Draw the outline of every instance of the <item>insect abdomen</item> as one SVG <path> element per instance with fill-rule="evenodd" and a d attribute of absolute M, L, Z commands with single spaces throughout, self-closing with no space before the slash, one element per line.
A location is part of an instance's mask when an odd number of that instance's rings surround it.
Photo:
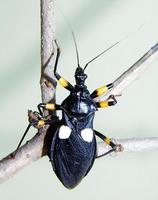
<path fill-rule="evenodd" d="M 65 139 L 60 139 L 58 135 L 57 133 L 57 135 L 54 146 L 54 150 L 52 151 L 51 158 L 53 158 L 52 163 L 56 174 L 65 187 L 71 189 L 78 185 L 79 183 L 89 171 L 93 164 L 95 158 L 96 152 L 96 141 L 94 136 L 91 142 L 87 142 L 82 139 L 80 134 L 75 132 L 71 132 L 71 134 L 69 138 Z"/>

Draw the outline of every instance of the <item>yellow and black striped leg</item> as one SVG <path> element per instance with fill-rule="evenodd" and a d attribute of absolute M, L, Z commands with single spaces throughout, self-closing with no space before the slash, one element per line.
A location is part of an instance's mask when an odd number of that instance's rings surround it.
<path fill-rule="evenodd" d="M 106 152 L 101 155 L 97 156 L 99 155 L 96 155 L 96 158 L 100 158 L 101 157 L 109 154 L 115 151 L 116 151 L 117 147 L 117 145 L 112 142 L 110 138 L 107 137 L 95 130 L 95 134 L 100 138 L 107 144 L 113 148 L 111 149 L 110 150 Z"/>
<path fill-rule="evenodd" d="M 109 138 L 105 136 L 99 132 L 95 130 L 94 132 L 95 134 L 96 135 L 101 139 L 107 144 L 110 146 L 112 147 L 110 148 L 113 148 L 108 151 L 102 154 L 103 155 L 96 156 L 96 158 L 100 158 L 101 157 L 109 154 L 115 151 L 116 152 L 122 152 L 124 150 L 122 145 L 120 144 L 116 144 Z"/>
<path fill-rule="evenodd" d="M 105 136 L 99 132 L 95 130 L 95 134 L 107 144 L 113 148 L 114 148 L 115 151 L 116 144 L 113 143 L 111 139 Z"/>
<path fill-rule="evenodd" d="M 15 156 L 23 141 L 31 126 L 33 126 L 37 128 L 38 126 L 38 129 L 44 127 L 42 126 L 48 125 L 60 123 L 60 121 L 59 120 L 55 121 L 53 120 L 55 119 L 51 120 L 52 119 L 46 120 L 40 119 L 38 120 L 32 120 L 32 122 L 30 122 L 25 131 L 16 149 L 12 156 L 15 157 Z"/>
<path fill-rule="evenodd" d="M 117 101 L 114 96 L 115 95 L 111 95 L 107 101 L 96 102 L 97 107 L 100 108 L 105 108 L 110 106 L 114 106 L 117 102 Z"/>
<path fill-rule="evenodd" d="M 69 118 L 69 114 L 61 105 L 50 103 L 40 103 L 39 105 L 38 103 L 38 107 L 37 105 L 40 114 L 42 118 L 43 116 L 43 109 L 49 110 L 52 111 L 57 110 L 61 110 L 67 114 Z"/>
<path fill-rule="evenodd" d="M 46 120 L 44 119 L 40 119 L 38 120 L 34 120 L 31 122 L 31 126 L 33 126 L 39 129 L 40 128 L 44 127 L 46 125 L 58 124 L 60 121 L 58 120 L 50 119 Z"/>
<path fill-rule="evenodd" d="M 113 83 L 110 83 L 110 84 L 103 86 L 95 90 L 91 95 L 92 98 L 95 98 L 105 93 L 110 89 L 113 87 Z"/>
<path fill-rule="evenodd" d="M 67 80 L 60 76 L 57 72 L 57 68 L 58 62 L 60 55 L 60 49 L 57 43 L 57 41 L 55 41 L 57 48 L 57 53 L 54 69 L 54 75 L 58 81 L 61 85 L 62 86 L 67 89 L 67 90 L 72 91 L 73 87 Z"/>
<path fill-rule="evenodd" d="M 50 111 L 59 110 L 61 109 L 61 106 L 57 104 L 49 103 L 40 103 L 39 105 L 38 103 L 38 107 L 37 105 L 40 115 L 43 116 L 43 109 L 50 110 Z"/>

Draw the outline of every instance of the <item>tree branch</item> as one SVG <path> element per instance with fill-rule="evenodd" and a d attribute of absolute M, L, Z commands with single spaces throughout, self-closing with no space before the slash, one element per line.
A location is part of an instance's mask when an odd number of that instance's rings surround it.
<path fill-rule="evenodd" d="M 54 12 L 54 0 L 41 0 L 41 77 L 40 81 L 42 97 L 42 102 L 46 103 L 55 101 L 55 94 L 56 80 L 54 76 L 53 69 L 55 57 L 56 57 L 53 46 L 53 42 L 55 38 L 55 31 Z"/>
<path fill-rule="evenodd" d="M 42 102 L 46 103 L 49 102 L 55 102 L 55 93 L 56 81 L 54 77 L 53 71 L 54 61 L 54 57 L 56 57 L 53 46 L 53 42 L 55 37 L 54 14 L 54 0 L 42 0 L 40 1 L 41 7 L 41 76 L 40 81 L 42 98 Z M 6 180 L 12 176 L 20 170 L 25 166 L 38 159 L 45 155 L 46 148 L 45 147 L 44 140 L 48 126 L 44 128 L 40 129 L 38 133 L 28 142 L 19 149 L 14 158 L 10 155 L 14 153 L 12 153 L 0 161 L 0 183 L 4 182 Z"/>
<path fill-rule="evenodd" d="M 43 132 L 36 134 L 33 138 L 19 149 L 15 157 L 12 157 L 11 154 L 4 158 L 0 161 L 0 183 L 2 183 L 11 177 L 26 166 L 42 157 L 43 153 L 43 149 L 44 143 L 45 133 Z"/>
<path fill-rule="evenodd" d="M 110 95 L 114 95 L 116 96 L 121 94 L 123 90 L 127 88 L 130 84 L 140 77 L 140 76 L 146 69 L 150 67 L 153 62 L 158 59 L 158 43 L 157 43 L 134 64 L 126 71 L 121 75 L 113 82 L 114 86 L 113 88 L 106 93 L 96 98 L 95 99 L 96 102 L 100 101 L 104 101 L 107 100 Z"/>
<path fill-rule="evenodd" d="M 54 66 L 54 61 L 55 53 L 53 56 L 54 50 L 52 44 L 53 39 L 54 41 L 54 8 L 54 0 L 41 0 L 41 67 L 41 80 L 40 80 L 42 96 L 42 102 L 54 102 L 56 98 L 54 98 L 56 82 L 54 78 L 52 66 Z M 47 127 L 42 129 L 28 142 L 19 149 L 17 153 L 15 158 L 11 157 L 10 155 L 4 158 L 0 162 L 0 182 L 2 183 L 20 170 L 25 166 L 42 157 L 45 153 L 45 146 L 44 141 L 46 133 Z M 158 58 L 158 43 L 155 46 L 151 48 L 149 52 L 148 52 L 137 62 L 117 79 L 114 82 L 114 87 L 106 94 L 100 97 L 96 98 L 96 101 L 101 101 L 106 99 L 112 94 L 116 95 L 120 94 L 123 90 L 137 78 L 139 77 L 146 68 L 150 66 L 151 62 L 152 62 Z M 128 139 L 118 140 L 118 142 L 122 144 L 125 152 L 128 151 L 153 150 L 158 148 L 158 138 L 147 138 L 143 139 Z M 107 147 L 102 143 L 98 143 L 98 155 L 102 155 L 103 153 L 107 151 Z"/>
<path fill-rule="evenodd" d="M 124 153 L 129 152 L 142 152 L 147 151 L 158 150 L 158 137 L 151 137 L 149 138 L 135 138 L 125 139 L 121 139 L 115 140 L 115 142 L 122 145 L 124 149 L 123 151 Z M 98 145 L 97 155 L 100 156 L 107 152 L 109 150 L 109 146 L 102 142 L 101 141 Z M 117 155 L 119 154 L 121 153 L 117 153 Z"/>

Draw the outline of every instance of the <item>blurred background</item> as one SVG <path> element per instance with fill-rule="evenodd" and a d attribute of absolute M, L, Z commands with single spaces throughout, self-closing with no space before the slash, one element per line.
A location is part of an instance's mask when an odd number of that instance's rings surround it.
<path fill-rule="evenodd" d="M 86 0 L 78 0 L 74 1 L 58 0 L 55 11 L 56 19 L 56 37 L 61 48 L 62 52 L 59 64 L 59 72 L 72 83 L 74 83 L 74 73 L 76 66 L 76 56 L 72 36 L 64 18 L 59 10 L 61 10 L 68 19 L 75 33 L 78 46 L 81 63 L 82 67 L 88 61 L 106 48 L 113 44 L 124 37 L 128 36 L 125 40 L 89 65 L 87 69 L 88 78 L 87 83 L 90 91 L 114 80 L 134 63 L 158 41 L 157 10 L 158 4 L 157 0 Z M 0 0 L 0 7 L 0 108 L 1 112 L 0 119 L 0 158 L 5 156 L 15 149 L 27 125 L 27 109 L 37 110 L 36 105 L 41 102 L 41 96 L 39 83 L 40 73 L 40 5 L 39 1 L 23 0 L 4 1 Z M 124 154 L 118 157 L 104 157 L 96 161 L 91 171 L 78 187 L 71 191 L 64 188 L 53 173 L 51 165 L 47 157 L 43 158 L 27 167 L 21 171 L 11 179 L 0 186 L 0 193 L 1 199 L 8 200 L 12 199 L 17 200 L 36 199 L 40 200 L 47 199 L 63 199 L 67 200 L 78 199 L 113 199 L 130 200 L 136 199 L 143 200 L 158 200 L 158 160 L 157 151 L 152 152 L 134 153 Z M 96 129 L 110 137 L 116 138 L 149 137 L 157 137 L 158 133 L 158 106 L 157 102 L 158 94 L 157 88 L 158 82 L 158 62 L 155 62 L 141 77 L 128 88 L 118 100 L 118 104 L 114 108 L 103 109 L 97 112 L 94 124 Z M 59 86 L 57 87 L 57 103 L 60 103 L 69 93 Z M 26 140 L 32 137 L 37 132 L 32 128 L 27 136 Z"/>

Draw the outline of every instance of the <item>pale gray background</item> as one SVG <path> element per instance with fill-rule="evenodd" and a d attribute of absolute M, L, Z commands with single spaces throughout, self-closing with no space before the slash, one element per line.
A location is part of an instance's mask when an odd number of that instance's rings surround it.
<path fill-rule="evenodd" d="M 87 84 L 91 91 L 98 87 L 110 82 L 116 78 L 136 61 L 158 41 L 157 10 L 158 4 L 157 0 L 86 0 L 78 0 L 74 1 L 58 0 L 57 6 L 62 10 L 69 20 L 75 32 L 82 65 L 100 52 L 125 36 L 129 35 L 129 37 L 107 53 L 91 64 L 87 70 L 89 77 Z M 24 130 L 27 125 L 27 109 L 35 110 L 37 104 L 41 101 L 39 84 L 40 68 L 40 24 L 39 1 L 23 0 L 1 1 L 0 2 L 0 97 L 0 105 L 1 109 L 0 122 L 0 156 L 2 157 L 14 150 L 21 137 Z M 158 200 L 158 161 L 157 152 L 147 152 L 145 153 L 129 154 L 118 157 L 107 157 L 96 161 L 93 168 L 89 174 L 76 189 L 70 191 L 64 188 L 55 176 L 52 170 L 50 163 L 46 157 L 38 161 L 27 167 L 7 182 L 0 186 L 0 199 L 8 200 L 49 199 L 64 199 L 68 200 L 77 199 L 110 199 L 131 200 L 135 199 L 144 200 Z M 157 89 L 158 83 L 157 72 L 158 74 L 157 61 L 152 66 L 142 77 L 126 90 L 120 98 L 117 106 L 98 112 L 95 119 L 95 128 L 100 131 L 111 137 L 117 138 L 140 137 L 148 137 L 157 136 L 158 130 L 158 107 L 157 103 L 158 93 Z M 62 50 L 62 53 L 59 65 L 59 72 L 74 84 L 73 74 L 76 66 L 76 57 L 71 35 L 63 17 L 57 8 L 56 10 L 56 36 Z M 60 103 L 69 93 L 59 86 L 57 94 L 57 102 Z M 30 138 L 36 131 L 32 129 L 27 137 Z M 143 25 L 141 29 L 137 31 L 141 25 Z"/>

